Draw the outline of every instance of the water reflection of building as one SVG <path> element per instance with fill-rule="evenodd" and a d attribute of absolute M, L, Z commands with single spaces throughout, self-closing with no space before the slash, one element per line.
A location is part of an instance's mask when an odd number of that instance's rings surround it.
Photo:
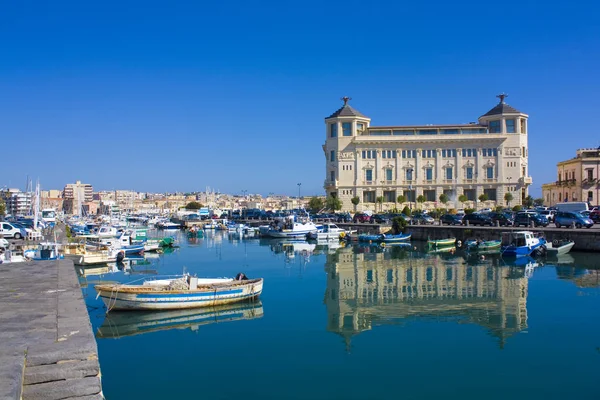
<path fill-rule="evenodd" d="M 528 280 L 522 275 L 512 279 L 511 269 L 489 263 L 485 265 L 466 265 L 461 258 L 443 259 L 439 257 L 392 259 L 385 253 L 356 254 L 350 249 L 341 249 L 336 255 L 329 255 L 325 267 L 327 275 L 327 285 L 325 300 L 328 313 L 328 330 L 340 334 L 349 346 L 352 336 L 371 329 L 373 325 L 397 323 L 406 318 L 423 318 L 443 320 L 454 319 L 458 321 L 475 323 L 484 327 L 504 345 L 505 338 L 528 327 L 526 303 L 528 291 Z"/>

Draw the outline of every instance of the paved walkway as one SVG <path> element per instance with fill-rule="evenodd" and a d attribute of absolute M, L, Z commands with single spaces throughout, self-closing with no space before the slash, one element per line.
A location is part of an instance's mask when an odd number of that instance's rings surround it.
<path fill-rule="evenodd" d="M 100 373 L 96 343 L 72 260 L 61 260 L 12 264 L 0 264 L 0 400 L 61 399 L 102 399 Z"/>

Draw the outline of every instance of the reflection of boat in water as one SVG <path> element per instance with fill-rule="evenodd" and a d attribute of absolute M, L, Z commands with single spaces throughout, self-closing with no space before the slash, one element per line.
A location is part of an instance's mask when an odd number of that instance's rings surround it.
<path fill-rule="evenodd" d="M 194 330 L 203 325 L 226 322 L 259 318 L 263 317 L 263 307 L 260 301 L 235 303 L 230 305 L 207 308 L 155 312 L 133 311 L 127 311 L 115 312 L 108 314 L 96 334 L 96 338 L 116 338 L 164 330 L 189 328 Z"/>

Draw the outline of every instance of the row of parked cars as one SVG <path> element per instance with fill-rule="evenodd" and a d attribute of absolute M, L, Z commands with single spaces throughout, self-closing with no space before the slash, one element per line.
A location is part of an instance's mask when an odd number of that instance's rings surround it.
<path fill-rule="evenodd" d="M 465 215 L 463 214 L 445 214 L 440 217 L 440 224 L 447 225 L 498 226 L 532 227 L 545 227 L 549 226 L 551 222 L 558 228 L 563 227 L 590 228 L 595 224 L 590 216 L 600 214 L 600 211 L 592 211 L 589 218 L 579 212 L 560 212 L 553 210 L 543 210 L 548 212 L 540 212 L 533 210 L 526 210 L 515 213 L 511 211 L 501 212 L 478 212 Z M 370 223 L 389 224 L 395 216 L 402 216 L 405 220 L 411 224 L 433 224 L 435 221 L 432 217 L 424 213 L 416 214 L 411 217 L 401 214 L 378 214 L 370 215 L 362 213 L 357 213 L 352 220 L 355 223 Z"/>

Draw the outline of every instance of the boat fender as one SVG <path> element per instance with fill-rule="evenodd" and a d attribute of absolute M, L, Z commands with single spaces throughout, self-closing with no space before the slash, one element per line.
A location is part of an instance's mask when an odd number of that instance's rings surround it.
<path fill-rule="evenodd" d="M 248 280 L 248 278 L 245 274 L 240 272 L 236 275 L 235 280 L 239 281 L 244 280 Z"/>
<path fill-rule="evenodd" d="M 384 248 L 385 247 L 385 243 L 381 243 L 381 247 Z"/>

